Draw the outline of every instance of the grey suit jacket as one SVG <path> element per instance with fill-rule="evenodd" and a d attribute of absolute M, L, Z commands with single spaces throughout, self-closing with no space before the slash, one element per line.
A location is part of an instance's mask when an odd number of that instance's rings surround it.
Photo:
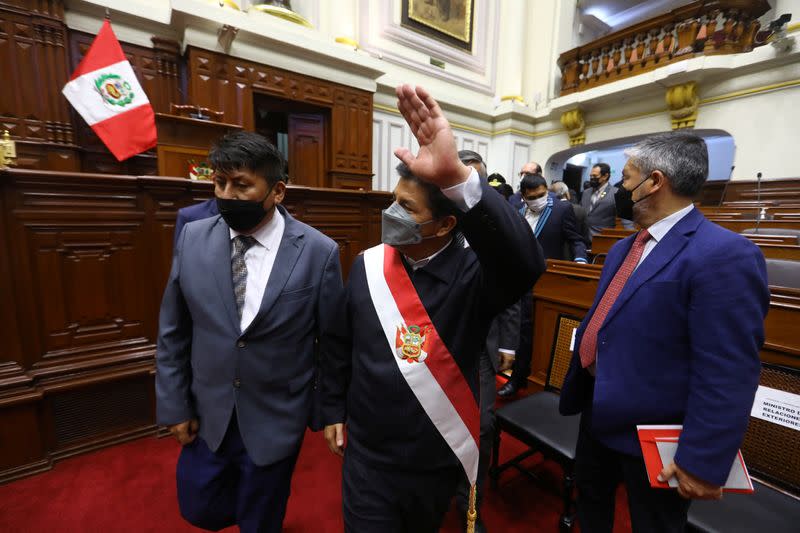
<path fill-rule="evenodd" d="M 157 422 L 168 426 L 194 418 L 199 419 L 199 435 L 214 452 L 220 446 L 232 415 L 237 416 L 240 433 L 249 456 L 257 465 L 267 465 L 297 453 L 311 414 L 315 352 L 317 344 L 321 358 L 326 356 L 331 318 L 341 311 L 333 307 L 343 291 L 338 247 L 336 243 L 316 230 L 294 219 L 279 205 L 285 220 L 285 228 L 258 313 L 245 331 L 240 330 L 231 277 L 231 249 L 229 227 L 220 216 L 190 222 L 185 226 L 175 250 L 172 268 L 161 304 L 156 364 Z"/>
<path fill-rule="evenodd" d="M 520 330 L 520 302 L 518 301 L 498 314 L 492 322 L 487 336 L 486 345 L 486 350 L 492 364 L 494 371 L 497 372 L 499 367 L 498 352 L 500 348 L 512 350 L 516 350 L 519 344 Z"/>
<path fill-rule="evenodd" d="M 617 190 L 617 188 L 609 184 L 605 190 L 602 197 L 598 200 L 594 207 L 591 207 L 591 198 L 593 191 L 588 189 L 584 192 L 581 202 L 581 206 L 586 210 L 588 222 L 592 236 L 600 232 L 604 228 L 611 228 L 615 227 L 616 221 L 616 213 L 614 196 Z"/>

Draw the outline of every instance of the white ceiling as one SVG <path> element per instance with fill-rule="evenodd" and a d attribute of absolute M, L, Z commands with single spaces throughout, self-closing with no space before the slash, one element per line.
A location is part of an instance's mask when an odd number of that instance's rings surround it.
<path fill-rule="evenodd" d="M 609 27 L 612 32 L 670 11 L 676 8 L 691 2 L 693 0 L 579 0 L 578 9 L 585 15 L 596 17 Z"/>

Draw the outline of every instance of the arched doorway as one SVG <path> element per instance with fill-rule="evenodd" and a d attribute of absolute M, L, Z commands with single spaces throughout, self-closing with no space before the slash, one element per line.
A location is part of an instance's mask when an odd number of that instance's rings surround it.
<path fill-rule="evenodd" d="M 562 180 L 579 195 L 588 179 L 589 173 L 593 165 L 605 161 L 611 168 L 611 180 L 613 184 L 621 180 L 621 172 L 627 158 L 623 152 L 640 140 L 651 134 L 620 138 L 572 147 L 551 156 L 545 165 L 545 171 L 549 181 Z M 705 140 L 709 153 L 709 181 L 727 181 L 732 173 L 735 154 L 735 143 L 733 137 L 723 130 L 692 130 L 692 133 L 699 135 Z"/>

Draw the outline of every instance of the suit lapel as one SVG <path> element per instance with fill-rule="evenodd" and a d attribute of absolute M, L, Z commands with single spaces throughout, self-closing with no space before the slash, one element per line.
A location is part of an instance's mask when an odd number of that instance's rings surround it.
<path fill-rule="evenodd" d="M 222 301 L 233 326 L 237 332 L 240 328 L 240 322 L 235 302 L 232 281 L 231 258 L 230 229 L 220 218 L 211 230 L 209 249 L 215 251 L 211 255 L 213 259 L 212 270 Z"/>
<path fill-rule="evenodd" d="M 615 313 L 619 311 L 638 289 L 642 285 L 653 277 L 661 270 L 685 247 L 689 240 L 689 235 L 694 232 L 703 218 L 699 211 L 694 209 L 682 219 L 676 223 L 655 247 L 629 278 L 607 316 L 604 325 L 609 323 Z"/>
<path fill-rule="evenodd" d="M 248 331 L 259 324 L 272 308 L 281 293 L 289 278 L 304 246 L 304 233 L 301 225 L 286 212 L 280 205 L 279 208 L 285 219 L 284 233 L 280 242 L 274 264 L 267 283 L 258 313 L 245 331 Z"/>

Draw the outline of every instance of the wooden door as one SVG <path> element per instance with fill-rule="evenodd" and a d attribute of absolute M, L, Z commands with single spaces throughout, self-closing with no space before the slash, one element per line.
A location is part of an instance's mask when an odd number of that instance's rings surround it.
<path fill-rule="evenodd" d="M 320 114 L 290 114 L 288 121 L 288 165 L 290 184 L 303 185 L 314 187 L 325 187 L 325 161 L 324 116 Z"/>

